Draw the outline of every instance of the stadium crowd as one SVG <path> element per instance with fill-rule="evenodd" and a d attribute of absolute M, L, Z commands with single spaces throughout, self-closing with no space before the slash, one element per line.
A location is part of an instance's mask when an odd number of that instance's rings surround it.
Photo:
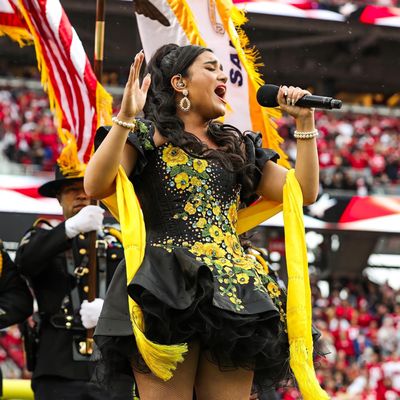
<path fill-rule="evenodd" d="M 400 118 L 385 116 L 326 112 L 318 111 L 316 115 L 317 128 L 320 134 L 318 141 L 319 156 L 321 172 L 321 184 L 324 189 L 352 191 L 362 195 L 375 192 L 380 192 L 393 188 L 399 183 L 400 174 L 400 139 L 398 133 L 400 129 Z M 283 117 L 279 122 L 279 132 L 285 140 L 283 144 L 286 153 L 293 163 L 296 156 L 296 145 L 293 137 L 294 127 L 293 123 L 289 118 Z"/>
<path fill-rule="evenodd" d="M 322 296 L 317 284 L 313 283 L 313 302 L 314 320 L 317 327 L 322 333 L 322 337 L 329 354 L 321 360 L 318 372 L 319 378 L 332 398 L 358 400 L 394 400 L 400 398 L 400 291 L 392 289 L 388 284 L 379 286 L 367 280 L 351 280 L 346 279 L 333 281 L 330 286 L 330 294 L 326 299 Z M 282 399 L 289 400 L 298 398 L 289 394 Z"/>
<path fill-rule="evenodd" d="M 60 148 L 57 134 L 52 115 L 49 109 L 49 104 L 47 95 L 43 92 L 28 90 L 14 90 L 2 89 L 0 93 L 0 148 L 2 152 L 10 161 L 25 165 L 32 165 L 39 170 L 52 170 L 56 161 Z"/>
<path fill-rule="evenodd" d="M 320 137 L 318 142 L 321 172 L 321 183 L 324 189 L 357 191 L 360 195 L 370 192 L 381 192 L 399 183 L 400 173 L 400 119 L 393 117 L 344 113 L 318 112 L 316 116 Z M 0 151 L 11 161 L 30 166 L 38 170 L 51 170 L 59 153 L 60 147 L 46 95 L 39 91 L 15 89 L 5 89 L 0 90 Z M 295 160 L 295 143 L 293 139 L 294 124 L 290 118 L 283 117 L 278 123 L 280 135 L 285 139 L 283 146 L 291 161 Z"/>

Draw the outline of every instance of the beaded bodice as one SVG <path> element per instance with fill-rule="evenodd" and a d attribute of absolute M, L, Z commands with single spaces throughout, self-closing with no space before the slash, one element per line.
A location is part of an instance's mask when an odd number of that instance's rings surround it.
<path fill-rule="evenodd" d="M 240 312 L 244 309 L 241 293 L 244 287 L 251 282 L 253 290 L 263 293 L 269 293 L 271 298 L 278 296 L 279 290 L 274 281 L 269 278 L 266 268 L 256 260 L 254 256 L 245 253 L 236 234 L 237 215 L 241 186 L 235 173 L 225 170 L 218 161 L 193 157 L 180 148 L 167 143 L 146 153 L 147 163 L 141 172 L 133 177 L 133 183 L 143 211 L 146 228 L 147 246 L 161 247 L 171 252 L 178 247 L 184 247 L 198 260 L 206 264 L 214 275 L 221 300 Z"/>

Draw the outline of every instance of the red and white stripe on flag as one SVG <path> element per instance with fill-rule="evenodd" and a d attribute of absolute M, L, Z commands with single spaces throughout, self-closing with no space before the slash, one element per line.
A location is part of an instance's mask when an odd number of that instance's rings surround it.
<path fill-rule="evenodd" d="M 89 160 L 92 149 L 94 135 L 98 125 L 98 114 L 96 110 L 96 92 L 98 83 L 77 33 L 71 25 L 66 14 L 58 0 L 20 0 L 21 10 L 35 40 L 36 51 L 39 67 L 42 72 L 42 81 L 47 87 L 50 101 L 56 112 L 56 116 L 58 120 L 60 136 L 64 144 L 75 138 L 79 160 L 85 163 Z"/>
<path fill-rule="evenodd" d="M 270 120 L 269 115 L 279 117 L 279 112 L 269 109 L 268 112 L 256 103 L 256 91 L 263 82 L 256 68 L 257 60 L 253 51 L 248 49 L 248 41 L 242 30 L 236 28 L 247 20 L 242 13 L 234 6 L 231 0 L 211 0 L 207 1 L 189 0 L 151 0 L 152 5 L 169 21 L 169 27 L 159 22 L 156 15 L 150 15 L 136 14 L 142 45 L 147 59 L 161 46 L 168 43 L 175 43 L 179 45 L 186 45 L 191 44 L 202 45 L 212 49 L 222 64 L 228 76 L 227 89 L 227 97 L 229 109 L 223 121 L 233 125 L 244 131 L 250 129 L 262 132 L 264 146 L 272 148 L 281 154 L 280 164 L 287 165 L 287 157 L 278 145 L 283 141 L 276 131 L 276 125 Z"/>
<path fill-rule="evenodd" d="M 32 37 L 28 30 L 28 27 L 18 9 L 17 0 L 0 0 L 0 36 L 4 35 L 8 35 L 14 40 L 20 43 L 21 46 L 28 43 L 32 41 Z"/>
<path fill-rule="evenodd" d="M 58 0 L 0 0 L 1 10 L 8 14 L 13 11 L 12 17 L 15 23 L 26 27 L 34 42 L 39 70 L 41 71 L 42 84 L 49 97 L 50 107 L 55 114 L 59 135 L 64 147 L 58 162 L 66 173 L 79 169 L 89 160 L 92 150 L 95 131 L 99 125 L 110 123 L 112 98 L 98 82 L 84 50 L 82 43 Z M 6 29 L 2 33 L 9 34 Z"/>

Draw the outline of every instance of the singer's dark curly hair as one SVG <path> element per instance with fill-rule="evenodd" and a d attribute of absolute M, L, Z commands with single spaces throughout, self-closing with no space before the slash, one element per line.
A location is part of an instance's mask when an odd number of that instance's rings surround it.
<path fill-rule="evenodd" d="M 176 94 L 171 84 L 171 78 L 178 73 L 184 77 L 189 77 L 189 68 L 200 54 L 211 50 L 207 48 L 193 45 L 181 46 L 174 44 L 167 44 L 157 50 L 147 65 L 146 72 L 151 74 L 151 83 L 144 108 L 145 118 L 154 122 L 160 133 L 171 143 L 182 148 L 189 153 L 200 157 L 217 159 L 226 169 L 237 172 L 249 168 L 246 164 L 246 156 L 243 144 L 243 134 L 233 126 L 212 121 L 208 125 L 208 135 L 217 145 L 219 149 L 214 150 L 203 144 L 196 136 L 185 131 L 183 122 L 177 115 Z"/>

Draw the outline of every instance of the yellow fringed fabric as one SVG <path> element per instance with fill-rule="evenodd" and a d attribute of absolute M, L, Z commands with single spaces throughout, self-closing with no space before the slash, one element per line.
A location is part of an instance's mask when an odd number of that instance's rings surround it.
<path fill-rule="evenodd" d="M 111 115 L 112 117 L 112 103 L 113 99 L 112 97 L 99 82 L 97 82 L 96 91 L 96 101 L 97 123 L 97 127 L 107 125 L 112 125 Z"/>
<path fill-rule="evenodd" d="M 1 251 L 0 253 L 0 276 L 2 275 L 3 265 L 3 255 Z"/>
<path fill-rule="evenodd" d="M 190 8 L 185 0 L 167 0 L 168 3 L 171 9 L 174 13 L 179 23 L 188 39 L 192 45 L 196 45 L 206 47 L 205 41 L 203 40 L 197 27 L 197 24 Z"/>
<path fill-rule="evenodd" d="M 57 162 L 63 175 L 69 178 L 74 178 L 83 177 L 86 167 L 86 165 L 79 160 L 78 156 L 76 143 L 75 138 L 71 136 L 65 144 L 57 160 Z"/>
<path fill-rule="evenodd" d="M 250 42 L 245 32 L 241 27 L 248 21 L 245 12 L 234 6 L 231 0 L 218 0 L 216 3 L 221 20 L 228 35 L 238 54 L 239 58 L 247 73 L 249 78 L 249 91 L 250 111 L 252 123 L 252 130 L 262 132 L 263 143 L 263 147 L 274 149 L 280 155 L 279 164 L 288 168 L 290 167 L 287 156 L 280 147 L 283 140 L 279 135 L 276 129 L 276 123 L 269 118 L 279 118 L 281 115 L 279 109 L 264 109 L 256 102 L 256 92 L 260 86 L 265 84 L 258 69 L 263 65 L 260 59 L 259 53 L 254 47 L 250 47 Z"/>
<path fill-rule="evenodd" d="M 127 283 L 129 284 L 135 275 L 141 264 L 144 256 L 146 240 L 146 235 L 144 221 L 141 208 L 132 184 L 127 177 L 122 167 L 120 165 L 116 181 L 116 192 L 111 196 L 101 201 L 108 207 L 113 216 L 120 222 L 126 265 L 126 269 Z M 153 373 L 153 374 L 166 381 L 170 379 L 178 363 L 183 361 L 184 355 L 188 349 L 187 344 L 169 345 L 163 345 L 155 343 L 146 338 L 144 333 L 145 329 L 142 311 L 136 302 L 128 295 L 129 312 L 131 317 L 133 331 L 138 349 L 146 364 Z"/>
<path fill-rule="evenodd" d="M 290 350 L 290 366 L 295 376 L 304 400 L 325 400 L 330 398 L 320 386 L 315 374 L 313 362 L 312 318 L 311 303 L 311 293 L 308 272 L 307 252 L 303 216 L 303 199 L 300 186 L 295 176 L 295 170 L 288 171 L 283 193 L 283 208 L 285 239 L 285 246 L 288 276 L 287 321 L 287 325 Z"/>
<path fill-rule="evenodd" d="M 63 128 L 62 127 L 63 114 L 50 79 L 49 71 L 44 58 L 43 51 L 39 38 L 29 16 L 29 14 L 22 2 L 19 2 L 19 9 L 31 33 L 33 39 L 38 67 L 41 74 L 41 83 L 44 90 L 48 96 L 50 109 L 55 116 L 55 121 L 59 137 L 64 147 L 57 161 L 63 174 L 66 176 L 74 171 L 82 172 L 81 176 L 83 176 L 85 165 L 81 163 L 78 157 L 77 152 L 76 140 L 72 133 Z"/>
<path fill-rule="evenodd" d="M 32 23 L 27 10 L 22 2 L 19 2 L 19 10 L 23 16 L 30 32 L 26 31 L 30 35 L 30 39 L 34 44 L 38 68 L 41 74 L 41 83 L 44 90 L 48 96 L 50 109 L 55 116 L 55 120 L 56 126 L 60 140 L 63 145 L 63 149 L 57 161 L 63 174 L 67 176 L 77 170 L 80 176 L 82 176 L 86 167 L 79 159 L 77 152 L 76 138 L 72 133 L 62 127 L 63 116 L 63 112 L 56 95 L 50 77 L 49 70 L 44 58 L 43 51 L 40 40 Z M 99 82 L 97 82 L 96 91 L 96 101 L 97 127 L 104 125 L 111 125 L 112 105 L 112 97 Z"/>
<path fill-rule="evenodd" d="M 29 31 L 23 28 L 19 27 L 14 27 L 2 25 L 0 25 L 0 36 L 6 35 L 7 36 L 18 43 L 20 47 L 23 47 L 27 45 L 31 45 L 33 43 L 33 39 L 32 36 Z"/>
<path fill-rule="evenodd" d="M 282 211 L 282 204 L 275 202 L 262 199 L 257 203 L 246 208 L 240 209 L 238 212 L 238 221 L 236 227 L 236 231 L 239 235 L 248 231 Z"/>

